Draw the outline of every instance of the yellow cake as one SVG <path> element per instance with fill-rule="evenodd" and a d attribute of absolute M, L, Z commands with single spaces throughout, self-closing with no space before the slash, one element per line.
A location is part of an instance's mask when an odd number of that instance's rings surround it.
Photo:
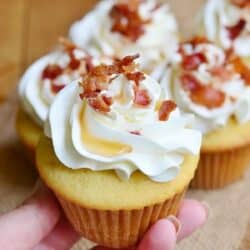
<path fill-rule="evenodd" d="M 194 156 L 186 156 L 180 172 L 174 181 L 163 183 L 157 183 L 152 181 L 147 177 L 139 172 L 134 173 L 128 181 L 123 181 L 118 178 L 114 171 L 93 171 L 84 169 L 74 170 L 65 167 L 57 158 L 54 153 L 50 139 L 42 136 L 37 149 L 37 168 L 42 179 L 55 194 L 62 206 L 68 218 L 80 234 L 101 245 L 117 248 L 128 247 L 134 245 L 141 238 L 148 228 L 160 218 L 164 218 L 171 214 L 176 215 L 181 200 L 190 182 L 194 175 L 199 158 Z"/>
<path fill-rule="evenodd" d="M 25 113 L 20 107 L 17 112 L 16 122 L 16 126 L 17 132 L 22 143 L 24 145 L 29 158 L 34 162 L 35 158 L 35 150 L 39 140 L 40 136 L 41 135 L 43 131 L 41 127 L 36 124 L 30 117 L 27 113 Z"/>

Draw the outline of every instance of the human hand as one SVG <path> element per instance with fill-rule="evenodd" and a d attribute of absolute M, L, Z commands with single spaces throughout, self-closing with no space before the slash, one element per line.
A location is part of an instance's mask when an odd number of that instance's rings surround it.
<path fill-rule="evenodd" d="M 79 239 L 79 235 L 76 233 L 63 215 L 55 198 L 44 186 L 39 185 L 34 194 L 20 207 L 4 215 L 0 216 L 0 249 L 11 250 L 25 250 L 29 249 L 38 250 L 67 250 Z M 195 230 L 201 226 L 205 221 L 207 217 L 208 211 L 205 205 L 193 200 L 184 200 L 177 218 L 172 217 L 158 221 L 147 233 L 137 248 L 139 250 L 174 250 L 176 242 L 191 234 Z M 109 250 L 106 248 L 100 247 L 96 247 L 92 250 Z"/>

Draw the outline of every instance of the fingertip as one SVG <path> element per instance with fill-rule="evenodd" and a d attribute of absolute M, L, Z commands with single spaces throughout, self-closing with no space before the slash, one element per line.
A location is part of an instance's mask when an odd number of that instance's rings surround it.
<path fill-rule="evenodd" d="M 207 203 L 206 205 L 195 200 L 189 199 L 186 200 L 184 200 L 177 216 L 181 223 L 182 227 L 179 234 L 178 235 L 178 240 L 180 240 L 188 236 L 193 232 L 204 224 L 208 217 L 209 211 Z"/>
<path fill-rule="evenodd" d="M 167 250 L 165 249 L 171 250 L 175 248 L 177 236 L 176 227 L 171 221 L 172 220 L 165 219 L 161 219 L 154 225 L 151 228 L 145 235 L 138 248 L 138 250 Z"/>
<path fill-rule="evenodd" d="M 73 228 L 65 217 L 62 217 L 59 222 L 51 233 L 41 242 L 34 248 L 34 250 L 47 249 L 58 249 L 63 250 L 70 249 L 77 241 L 80 237 L 79 235 Z"/>

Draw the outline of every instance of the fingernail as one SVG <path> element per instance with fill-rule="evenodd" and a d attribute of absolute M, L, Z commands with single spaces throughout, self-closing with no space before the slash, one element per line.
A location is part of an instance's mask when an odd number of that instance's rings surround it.
<path fill-rule="evenodd" d="M 206 218 L 210 218 L 209 217 L 211 214 L 211 208 L 209 204 L 205 201 L 201 201 L 201 204 L 205 210 L 206 214 Z"/>
<path fill-rule="evenodd" d="M 169 220 L 174 226 L 176 230 L 176 234 L 178 235 L 181 229 L 181 224 L 177 217 L 176 217 L 172 215 L 171 214 L 168 218 L 167 216 L 167 220 Z"/>

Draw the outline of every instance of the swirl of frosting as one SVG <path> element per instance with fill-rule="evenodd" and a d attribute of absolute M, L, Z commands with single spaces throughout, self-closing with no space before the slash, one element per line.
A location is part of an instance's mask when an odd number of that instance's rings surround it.
<path fill-rule="evenodd" d="M 206 3 L 202 17 L 202 28 L 205 34 L 211 41 L 215 41 L 217 43 L 225 49 L 234 48 L 235 52 L 240 56 L 245 57 L 249 57 L 250 55 L 250 5 L 248 0 L 239 1 L 235 0 L 210 0 Z"/>
<path fill-rule="evenodd" d="M 171 93 L 171 97 L 183 111 L 194 113 L 196 116 L 194 127 L 200 130 L 201 132 L 206 133 L 226 125 L 229 120 L 233 115 L 240 124 L 250 120 L 250 81 L 244 77 L 249 71 L 242 73 L 246 69 L 243 63 L 238 57 L 231 53 L 226 54 L 222 49 L 204 39 L 196 38 L 193 41 L 181 44 L 179 52 L 180 60 L 175 66 L 172 72 L 168 72 L 161 80 L 161 86 L 166 93 Z M 172 85 L 168 82 L 169 77 L 173 77 Z"/>
<path fill-rule="evenodd" d="M 41 58 L 29 67 L 21 79 L 19 87 L 19 94 L 23 108 L 33 119 L 36 122 L 42 126 L 46 119 L 49 108 L 55 97 L 66 85 L 74 80 L 78 79 L 88 71 L 94 64 L 99 63 L 99 60 L 93 58 L 82 49 L 77 48 L 75 45 L 63 39 L 64 48 L 60 50 L 51 53 Z"/>
<path fill-rule="evenodd" d="M 46 125 L 46 134 L 51 138 L 57 158 L 66 166 L 73 169 L 87 168 L 95 171 L 102 170 L 115 170 L 118 176 L 123 179 L 128 179 L 134 171 L 139 170 L 153 180 L 157 182 L 166 182 L 175 178 L 186 154 L 198 154 L 201 142 L 201 133 L 187 127 L 190 121 L 190 116 L 182 116 L 174 103 L 166 100 L 159 104 L 161 93 L 160 85 L 150 77 L 138 71 L 133 61 L 137 58 L 132 56 L 117 61 L 112 65 L 101 65 L 92 69 L 83 79 L 80 83 L 76 81 L 69 85 L 58 94 L 51 107 Z"/>
<path fill-rule="evenodd" d="M 79 46 L 86 48 L 94 53 L 103 53 L 106 55 L 116 56 L 120 58 L 130 54 L 140 53 L 141 57 L 139 61 L 144 72 L 157 77 L 161 70 L 172 57 L 178 49 L 178 31 L 177 22 L 166 4 L 161 3 L 157 0 L 149 0 L 143 1 L 135 0 L 131 1 L 111 0 L 106 0 L 100 2 L 95 9 L 88 14 L 81 20 L 72 25 L 70 32 L 70 38 Z"/>

